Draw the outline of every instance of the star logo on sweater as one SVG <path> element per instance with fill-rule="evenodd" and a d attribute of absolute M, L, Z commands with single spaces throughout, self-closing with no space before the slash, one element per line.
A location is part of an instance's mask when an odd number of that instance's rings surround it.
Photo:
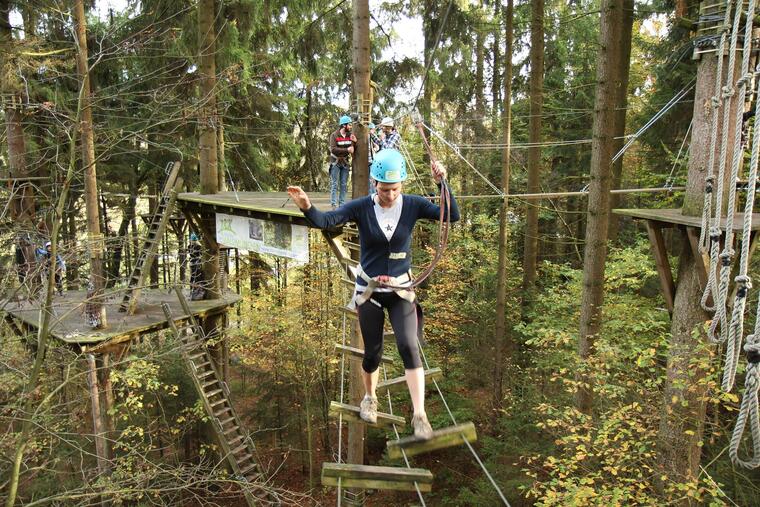
<path fill-rule="evenodd" d="M 386 227 L 386 230 L 390 232 L 393 231 L 393 226 L 390 224 L 389 223 Z"/>

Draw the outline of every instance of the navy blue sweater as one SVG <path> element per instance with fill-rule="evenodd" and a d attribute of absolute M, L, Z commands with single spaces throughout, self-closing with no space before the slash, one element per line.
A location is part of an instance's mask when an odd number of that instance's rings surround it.
<path fill-rule="evenodd" d="M 307 210 L 302 210 L 305 216 L 314 227 L 321 229 L 342 225 L 348 222 L 355 222 L 358 226 L 360 242 L 360 263 L 365 273 L 371 277 L 382 275 L 399 276 L 409 271 L 411 267 L 411 247 L 412 229 L 419 218 L 438 220 L 440 215 L 440 207 L 422 196 L 410 194 L 403 194 L 403 203 L 401 215 L 397 226 L 389 242 L 378 224 L 374 209 L 374 201 L 370 195 L 352 200 L 332 211 L 322 213 L 313 206 Z M 452 194 L 451 200 L 450 221 L 455 223 L 460 217 L 456 202 Z M 360 285 L 366 285 L 362 280 Z"/>

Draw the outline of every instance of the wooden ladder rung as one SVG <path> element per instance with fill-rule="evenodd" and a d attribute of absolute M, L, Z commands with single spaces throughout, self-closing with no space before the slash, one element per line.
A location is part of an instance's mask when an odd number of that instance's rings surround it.
<path fill-rule="evenodd" d="M 362 349 L 357 348 L 336 343 L 335 348 L 336 352 L 341 353 L 346 353 L 352 356 L 352 357 L 363 358 L 364 352 Z M 389 356 L 383 355 L 381 357 L 381 362 L 384 363 L 389 364 L 393 363 L 393 358 Z"/>
<path fill-rule="evenodd" d="M 217 379 L 213 379 L 213 380 L 203 383 L 202 386 L 204 390 L 208 387 L 212 386 L 219 383 Z M 212 372 L 213 374 L 213 369 Z"/>
<path fill-rule="evenodd" d="M 234 416 L 223 420 L 220 420 L 220 426 L 222 427 L 227 424 L 235 421 L 235 417 Z"/>
<path fill-rule="evenodd" d="M 347 306 L 341 306 L 341 311 L 346 314 L 351 318 L 355 318 L 354 319 L 358 318 L 358 314 L 356 309 L 352 309 Z"/>
<path fill-rule="evenodd" d="M 223 391 L 222 389 L 218 389 L 205 393 L 204 391 L 204 393 L 208 399 L 209 399 L 224 392 Z"/>
<path fill-rule="evenodd" d="M 196 376 L 200 379 L 202 379 L 210 375 L 212 375 L 215 373 L 214 370 L 209 370 L 207 371 L 201 372 Z"/>
<path fill-rule="evenodd" d="M 396 391 L 406 386 L 406 378 L 402 376 L 378 383 L 377 390 L 385 390 Z M 424 372 L 426 380 L 439 379 L 443 377 L 442 369 L 438 368 L 432 368 Z"/>
<path fill-rule="evenodd" d="M 346 421 L 359 422 L 368 426 L 381 428 L 388 427 L 395 425 L 402 427 L 406 425 L 406 421 L 403 417 L 380 412 L 378 412 L 377 423 L 373 424 L 367 422 L 360 418 L 360 408 L 356 406 L 340 403 L 335 401 L 331 401 L 329 409 L 329 416 L 333 418 L 338 418 L 341 413 Z"/>
<path fill-rule="evenodd" d="M 213 408 L 218 405 L 223 403 L 227 400 L 225 399 L 227 398 L 223 397 L 218 400 L 212 403 L 210 403 L 210 407 Z"/>
<path fill-rule="evenodd" d="M 240 429 L 238 425 L 234 425 L 234 426 L 224 431 L 223 433 L 225 436 L 234 431 L 236 431 Z"/>
<path fill-rule="evenodd" d="M 477 441 L 477 433 L 474 425 L 471 421 L 466 423 L 453 426 L 434 431 L 431 438 L 425 440 L 417 438 L 413 436 L 403 438 L 399 440 L 391 440 L 387 441 L 387 447 L 389 459 L 402 458 L 402 448 L 407 457 L 408 457 L 462 444 L 466 441 L 471 443 Z"/>
<path fill-rule="evenodd" d="M 244 442 L 236 448 L 231 451 L 231 454 L 235 455 L 239 452 L 246 449 L 248 445 L 247 446 L 247 442 Z"/>
<path fill-rule="evenodd" d="M 321 480 L 324 486 L 338 486 L 340 481 L 340 486 L 344 488 L 374 489 L 408 491 L 415 491 L 415 483 L 421 492 L 431 492 L 433 475 L 429 470 L 423 469 L 349 464 L 343 463 L 323 463 Z"/>

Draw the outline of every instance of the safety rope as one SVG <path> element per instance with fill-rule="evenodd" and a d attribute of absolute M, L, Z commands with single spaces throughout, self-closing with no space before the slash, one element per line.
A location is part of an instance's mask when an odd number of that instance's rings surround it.
<path fill-rule="evenodd" d="M 426 503 L 417 482 L 415 480 L 414 485 L 419 499 L 421 503 L 422 507 L 426 507 Z M 389 409 L 389 415 L 394 415 L 390 389 L 386 389 Z M 406 467 L 412 468 L 405 450 L 400 448 Z M 392 425 L 397 441 L 401 438 L 396 424 L 394 422 Z M 382 366 L 384 382 L 388 381 L 386 365 L 384 363 Z"/>
<path fill-rule="evenodd" d="M 758 160 L 760 153 L 760 125 L 756 124 L 754 129 L 745 205 L 744 209 L 739 272 L 735 279 L 736 287 L 736 293 L 731 323 L 728 336 L 724 374 L 722 386 L 725 391 L 730 391 L 733 386 L 738 365 L 744 325 L 744 312 L 748 297 L 748 293 L 752 286 L 751 279 L 748 274 L 754 199 L 755 199 L 758 167 Z M 760 73 L 760 66 L 757 66 L 754 73 L 756 80 Z"/>
<path fill-rule="evenodd" d="M 399 286 L 379 282 L 378 286 L 395 290 L 410 290 L 420 285 L 433 271 L 442 258 L 448 243 L 450 219 L 451 195 L 445 178 L 441 178 L 440 184 L 441 186 L 439 198 L 439 226 L 438 241 L 435 253 L 429 265 L 413 279 L 409 285 Z M 421 136 L 425 147 L 430 159 L 431 166 L 435 166 L 437 161 L 431 149 L 428 141 L 423 129 L 423 124 L 420 120 L 416 125 Z"/>
<path fill-rule="evenodd" d="M 725 179 L 728 138 L 728 128 L 723 128 L 720 147 L 719 167 L 717 173 L 717 185 L 714 215 L 710 229 L 710 235 L 712 241 L 710 259 L 710 271 L 717 271 L 719 260 L 723 262 L 728 261 L 730 265 L 730 260 L 720 256 L 720 247 L 719 240 L 721 235 L 720 226 Z M 723 126 L 729 125 L 730 103 L 734 96 L 733 79 L 735 60 L 736 47 L 740 22 L 742 0 L 737 0 L 737 4 L 731 37 L 727 75 L 725 80 L 726 84 L 721 89 L 721 98 L 723 102 Z M 714 279 L 712 287 L 709 283 L 705 289 L 711 291 L 714 302 L 715 314 L 708 333 L 709 339 L 716 344 L 726 340 L 727 335 L 721 332 L 721 336 L 716 336 L 715 331 L 718 325 L 726 322 L 725 298 L 721 298 L 720 293 L 721 287 L 718 280 Z M 703 300 L 706 304 L 708 295 L 703 295 Z"/>
<path fill-rule="evenodd" d="M 346 316 L 344 312 L 342 323 L 342 341 L 343 351 L 341 355 L 340 390 L 340 403 L 343 403 L 344 399 L 345 373 L 345 358 L 346 354 L 345 350 L 346 342 Z M 337 463 L 342 463 L 342 435 L 343 415 L 341 411 L 339 414 L 338 427 L 338 448 Z M 342 501 L 342 478 L 338 477 L 337 502 L 337 506 L 341 507 Z"/>
<path fill-rule="evenodd" d="M 725 11 L 718 50 L 718 58 L 714 92 L 711 102 L 712 109 L 709 158 L 706 172 L 705 189 L 705 194 L 702 217 L 702 224 L 699 242 L 699 251 L 705 253 L 709 250 L 708 235 L 709 220 L 712 216 L 713 186 L 715 178 L 715 156 L 717 140 L 719 111 L 723 103 L 721 92 L 723 64 L 727 34 L 730 30 L 731 0 L 727 0 L 724 7 Z M 714 311 L 714 306 L 707 305 L 707 299 L 712 286 L 708 284 L 703 295 L 702 306 L 706 311 Z M 712 284 L 714 284 L 714 270 L 711 271 Z"/>
<path fill-rule="evenodd" d="M 464 442 L 484 473 L 506 507 L 511 507 L 508 501 L 498 485 L 477 453 L 470 443 L 470 442 L 463 438 Z M 436 380 L 432 378 L 432 382 L 448 414 L 452 424 L 457 425 L 457 421 L 448 404 Z M 418 345 L 423 362 L 426 370 L 430 369 L 430 366 L 428 362 L 421 343 L 418 340 Z"/>
<path fill-rule="evenodd" d="M 747 342 L 744 346 L 748 363 L 745 380 L 745 388 L 739 412 L 729 445 L 729 455 L 732 462 L 745 468 L 752 469 L 760 467 L 760 421 L 758 407 L 758 392 L 760 388 L 760 305 L 758 305 L 758 313 L 754 333 L 747 337 Z M 748 416 L 750 425 L 753 452 L 751 457 L 747 460 L 741 459 L 738 455 L 739 448 L 747 422 Z"/>
<path fill-rule="evenodd" d="M 734 126 L 734 138 L 731 174 L 728 184 L 728 202 L 726 216 L 724 248 L 720 255 L 721 262 L 718 297 L 716 302 L 716 316 L 711 323 L 710 332 L 714 341 L 716 328 L 720 326 L 720 341 L 729 340 L 722 384 L 724 391 L 729 391 L 733 386 L 735 367 L 728 366 L 738 361 L 738 349 L 740 344 L 736 343 L 736 327 L 743 324 L 743 318 L 739 318 L 735 310 L 729 325 L 726 307 L 732 259 L 735 253 L 733 249 L 734 232 L 733 227 L 736 205 L 737 181 L 743 156 L 741 137 L 742 132 L 743 112 L 747 88 L 752 76 L 749 72 L 749 61 L 751 49 L 753 16 L 747 16 L 744 33 L 742 61 L 739 78 L 736 83 L 738 90 L 737 105 Z M 729 56 L 729 77 L 733 74 L 732 62 L 735 49 L 735 38 L 732 32 L 731 54 Z M 740 2 L 737 7 L 734 19 L 735 25 L 741 22 L 742 6 Z M 755 0 L 748 0 L 748 12 L 754 12 Z M 729 97 L 735 95 L 735 88 L 724 90 Z M 720 215 L 721 206 L 716 204 L 716 216 Z M 727 119 L 729 108 L 725 108 L 723 117 Z M 724 144 L 721 148 L 722 157 L 727 148 Z M 727 135 L 728 129 L 724 129 L 723 134 Z M 725 165 L 725 158 L 720 162 Z M 724 121 L 724 125 L 728 125 L 728 121 Z M 716 199 L 716 203 L 723 202 Z M 740 329 L 739 340 L 742 334 Z"/>

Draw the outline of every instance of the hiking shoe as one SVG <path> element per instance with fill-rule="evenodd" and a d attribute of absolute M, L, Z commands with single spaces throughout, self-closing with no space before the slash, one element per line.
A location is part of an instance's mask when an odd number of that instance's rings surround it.
<path fill-rule="evenodd" d="M 414 437 L 425 440 L 430 439 L 432 436 L 433 431 L 425 413 L 418 415 L 414 415 L 411 423 L 414 430 Z"/>
<path fill-rule="evenodd" d="M 378 403 L 377 398 L 373 398 L 368 396 L 365 396 L 360 405 L 360 418 L 365 421 L 374 425 L 377 421 L 377 411 Z"/>

